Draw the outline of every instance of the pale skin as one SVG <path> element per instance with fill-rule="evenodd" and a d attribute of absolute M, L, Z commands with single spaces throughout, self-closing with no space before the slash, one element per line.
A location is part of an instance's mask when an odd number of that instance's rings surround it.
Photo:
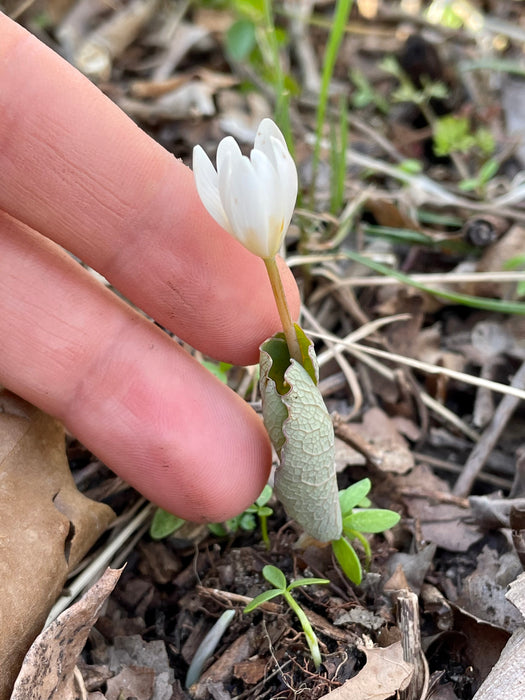
<path fill-rule="evenodd" d="M 0 384 L 63 421 L 69 430 L 113 470 L 155 503 L 190 520 L 223 521 L 253 502 L 266 483 L 271 461 L 270 444 L 259 417 L 234 393 L 222 385 L 154 324 L 106 289 L 58 246 L 63 246 L 98 271 L 138 307 L 206 355 L 241 365 L 258 362 L 258 344 L 281 328 L 264 263 L 239 245 L 211 219 L 199 200 L 190 170 L 147 136 L 82 75 L 16 24 L 0 13 L 0 338 Z M 281 260 L 285 290 L 293 318 L 297 317 L 300 300 L 292 277 Z"/>

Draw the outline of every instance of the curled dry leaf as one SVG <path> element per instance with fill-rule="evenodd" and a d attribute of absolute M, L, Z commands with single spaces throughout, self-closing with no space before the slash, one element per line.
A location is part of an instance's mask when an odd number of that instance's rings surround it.
<path fill-rule="evenodd" d="M 9 392 L 1 392 L 0 397 L 0 471 L 2 478 L 0 493 L 0 576 L 2 583 L 2 595 L 0 601 L 0 669 L 0 700 L 8 697 L 27 650 L 41 629 L 53 604 L 60 592 L 71 568 L 75 567 L 115 516 L 110 508 L 87 499 L 76 489 L 65 454 L 65 437 L 63 428 L 57 421 Z"/>
<path fill-rule="evenodd" d="M 38 700 L 45 697 L 54 700 L 66 700 L 73 697 L 70 693 L 72 678 L 78 657 L 84 646 L 89 633 L 99 616 L 102 606 L 113 590 L 120 577 L 122 570 L 107 569 L 103 575 L 79 601 L 64 612 L 38 636 L 26 655 L 22 668 L 14 686 L 10 700 Z"/>
<path fill-rule="evenodd" d="M 401 642 L 397 642 L 385 648 L 361 649 L 365 654 L 368 661 L 357 675 L 345 682 L 343 686 L 323 696 L 323 700 L 384 700 L 407 688 L 410 682 L 413 671 L 411 664 L 407 663 L 403 660 L 403 653 Z"/>
<path fill-rule="evenodd" d="M 309 535 L 322 542 L 340 539 L 342 524 L 335 465 L 335 454 L 333 426 L 319 389 L 305 368 L 294 360 L 289 361 L 283 373 L 279 368 L 279 358 L 273 347 L 277 339 L 270 339 L 261 346 L 260 379 L 264 422 L 280 460 L 275 476 L 275 492 L 289 516 L 296 520 Z M 313 352 L 308 353 L 316 371 L 316 359 Z M 282 394 L 278 390 L 276 380 L 281 386 Z"/>

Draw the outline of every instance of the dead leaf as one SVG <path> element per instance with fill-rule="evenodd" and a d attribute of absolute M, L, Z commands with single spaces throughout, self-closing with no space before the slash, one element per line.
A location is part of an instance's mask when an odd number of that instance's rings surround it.
<path fill-rule="evenodd" d="M 484 547 L 478 558 L 476 570 L 465 579 L 458 599 L 453 602 L 471 615 L 489 623 L 511 632 L 523 623 L 522 617 L 515 607 L 509 603 L 505 596 L 507 586 L 522 568 L 515 552 L 500 555 L 494 550 L 488 547 Z"/>
<path fill-rule="evenodd" d="M 346 424 L 337 417 L 334 418 L 334 429 L 337 436 L 363 455 L 376 467 L 383 472 L 392 472 L 398 474 L 404 474 L 414 466 L 414 460 L 407 443 L 398 431 L 392 420 L 381 409 L 373 407 L 365 413 L 362 424 Z"/>
<path fill-rule="evenodd" d="M 471 517 L 470 509 L 455 503 L 448 483 L 434 475 L 430 468 L 425 465 L 420 464 L 407 475 L 395 477 L 395 485 L 402 493 L 409 514 L 418 521 L 423 539 L 450 551 L 463 552 L 482 537 L 482 533 L 473 525 L 466 521 Z"/>
<path fill-rule="evenodd" d="M 0 577 L 2 581 L 2 595 L 0 601 L 0 623 L 2 631 L 0 638 L 0 700 L 8 698 L 26 652 L 41 629 L 53 604 L 60 593 L 71 568 L 76 566 L 114 517 L 111 508 L 87 499 L 76 488 L 66 459 L 64 430 L 57 421 L 9 392 L 0 393 L 0 470 L 2 486 L 0 490 Z"/>
<path fill-rule="evenodd" d="M 359 649 L 365 653 L 368 661 L 358 674 L 344 683 L 341 687 L 322 697 L 329 700 L 385 700 L 398 692 L 407 688 L 410 682 L 413 670 L 411 665 L 403 661 L 401 642 L 396 642 L 387 648 Z"/>
<path fill-rule="evenodd" d="M 121 700 L 122 696 L 136 698 L 136 700 L 149 700 L 152 696 L 154 688 L 155 673 L 153 669 L 145 667 L 126 667 L 117 675 L 107 681 L 106 700 Z"/>
<path fill-rule="evenodd" d="M 90 631 L 95 623 L 106 600 L 113 590 L 120 577 L 122 570 L 107 569 L 103 575 L 81 599 L 64 612 L 39 635 L 27 653 L 20 674 L 16 680 L 10 700 L 40 700 L 44 698 L 51 700 L 70 700 L 71 696 L 70 691 L 73 673 L 78 657 L 84 646 Z"/>

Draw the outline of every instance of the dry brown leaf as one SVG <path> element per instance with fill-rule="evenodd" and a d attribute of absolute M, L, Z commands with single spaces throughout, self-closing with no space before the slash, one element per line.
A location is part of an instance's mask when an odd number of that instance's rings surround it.
<path fill-rule="evenodd" d="M 8 698 L 25 654 L 42 627 L 53 604 L 60 593 L 71 568 L 75 567 L 115 516 L 110 508 L 87 499 L 76 488 L 66 459 L 64 430 L 57 421 L 9 392 L 0 392 L 0 469 L 2 487 L 0 491 L 0 540 L 2 551 L 0 562 L 0 575 L 2 582 L 2 595 L 0 599 L 0 669 L 0 700 Z"/>
<path fill-rule="evenodd" d="M 152 668 L 134 666 L 132 667 L 126 667 L 117 675 L 107 681 L 106 700 L 120 700 L 124 697 L 132 697 L 137 700 L 151 700 L 154 690 L 155 672 Z"/>
<path fill-rule="evenodd" d="M 367 662 L 358 674 L 346 682 L 339 688 L 322 697 L 329 700 L 385 700 L 398 692 L 407 688 L 410 682 L 413 670 L 411 665 L 404 662 L 401 642 L 397 642 L 385 648 L 361 649 L 367 657 Z"/>
<path fill-rule="evenodd" d="M 419 464 L 408 475 L 397 477 L 395 481 L 396 487 L 402 493 L 404 502 L 410 516 L 418 521 L 421 531 L 421 535 L 424 540 L 438 545 L 449 551 L 463 552 L 482 537 L 482 533 L 470 522 L 471 514 L 467 501 L 464 506 L 452 496 L 448 483 L 434 475 L 431 469 L 423 464 Z"/>
<path fill-rule="evenodd" d="M 51 700 L 71 700 L 71 685 L 74 668 L 92 627 L 95 623 L 106 600 L 113 590 L 120 577 L 122 570 L 107 569 L 103 575 L 79 601 L 64 612 L 38 636 L 26 655 L 22 668 L 14 686 L 10 700 L 40 700 L 44 698 Z"/>
<path fill-rule="evenodd" d="M 375 407 L 368 410 L 364 415 L 362 424 L 350 424 L 351 429 L 362 438 L 361 448 L 356 444 L 351 445 L 356 449 L 360 450 L 380 471 L 404 474 L 412 469 L 414 465 L 414 460 L 407 443 L 397 429 L 395 425 L 385 412 Z M 345 439 L 343 435 L 339 434 L 340 438 Z"/>

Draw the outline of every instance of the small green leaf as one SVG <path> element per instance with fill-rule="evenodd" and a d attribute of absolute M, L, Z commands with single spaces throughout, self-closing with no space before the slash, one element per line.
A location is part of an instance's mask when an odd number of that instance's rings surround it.
<path fill-rule="evenodd" d="M 343 519 L 352 512 L 352 509 L 361 504 L 371 489 L 371 479 L 365 478 L 351 485 L 346 489 L 339 492 L 339 498 L 341 509 Z"/>
<path fill-rule="evenodd" d="M 265 506 L 270 499 L 272 495 L 273 491 L 272 487 L 268 484 L 266 484 L 263 490 L 260 495 L 256 500 L 255 503 L 258 506 Z"/>
<path fill-rule="evenodd" d="M 400 515 L 392 511 L 383 509 L 368 509 L 355 511 L 351 515 L 347 516 L 343 519 L 343 529 L 353 529 L 363 533 L 380 533 L 392 527 L 398 523 L 400 519 Z"/>
<path fill-rule="evenodd" d="M 149 533 L 152 539 L 157 540 L 164 539 L 175 532 L 184 524 L 184 520 L 158 507 L 154 514 L 150 527 Z"/>
<path fill-rule="evenodd" d="M 343 537 L 336 541 L 332 542 L 332 546 L 334 554 L 344 573 L 352 582 L 358 585 L 361 583 L 362 577 L 362 568 L 358 557 L 354 549 L 348 541 Z"/>
<path fill-rule="evenodd" d="M 232 365 L 228 363 L 223 362 L 219 362 L 219 363 L 207 360 L 202 360 L 200 363 L 222 382 L 227 385 L 228 377 L 228 371 L 231 369 Z"/>
<path fill-rule="evenodd" d="M 247 531 L 253 531 L 256 527 L 256 522 L 255 517 L 252 513 L 248 513 L 244 512 L 240 517 L 239 524 L 242 530 Z"/>
<path fill-rule="evenodd" d="M 210 532 L 218 537 L 224 537 L 228 535 L 228 532 L 222 523 L 209 523 L 207 527 Z"/>
<path fill-rule="evenodd" d="M 276 588 L 281 590 L 285 590 L 287 586 L 286 578 L 283 572 L 278 568 L 272 565 L 267 565 L 263 567 L 262 573 L 264 578 L 272 585 Z"/>
<path fill-rule="evenodd" d="M 487 160 L 480 169 L 479 176 L 479 180 L 481 184 L 485 184 L 494 177 L 497 173 L 499 169 L 499 164 L 497 160 L 493 159 Z"/>
<path fill-rule="evenodd" d="M 232 24 L 226 33 L 226 47 L 228 52 L 233 59 L 237 61 L 242 61 L 246 59 L 256 45 L 256 36 L 254 23 L 247 19 L 241 19 Z"/>
<path fill-rule="evenodd" d="M 300 586 L 309 585 L 318 585 L 329 584 L 330 580 L 322 578 L 302 578 L 296 580 L 292 582 L 288 585 L 287 590 L 289 591 Z"/>
<path fill-rule="evenodd" d="M 273 509 L 267 506 L 262 506 L 264 507 L 259 508 L 256 514 L 260 517 L 268 517 L 273 514 Z"/>
<path fill-rule="evenodd" d="M 282 590 L 272 589 L 263 592 L 257 596 L 248 604 L 247 604 L 243 610 L 244 614 L 250 612 L 264 603 L 282 594 Z"/>

